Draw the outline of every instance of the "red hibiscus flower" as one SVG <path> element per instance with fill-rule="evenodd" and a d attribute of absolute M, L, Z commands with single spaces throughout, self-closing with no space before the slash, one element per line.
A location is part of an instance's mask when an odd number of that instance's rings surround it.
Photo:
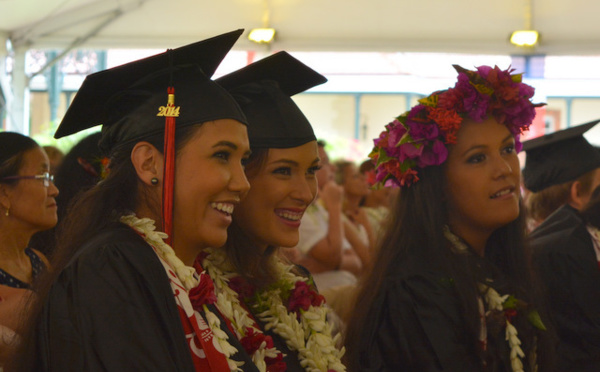
<path fill-rule="evenodd" d="M 252 297 L 255 291 L 255 287 L 246 281 L 246 280 L 239 276 L 235 276 L 229 280 L 229 287 L 237 293 L 241 299 L 246 299 Z"/>
<path fill-rule="evenodd" d="M 324 297 L 318 293 L 308 286 L 308 284 L 302 281 L 297 281 L 294 288 L 291 292 L 288 302 L 288 310 L 291 312 L 295 312 L 299 317 L 300 313 L 299 310 L 302 309 L 306 311 L 311 306 L 318 306 L 322 305 L 325 301 Z"/>
<path fill-rule="evenodd" d="M 259 349 L 263 342 L 267 343 L 266 344 L 266 348 L 273 348 L 273 341 L 271 337 L 262 333 L 256 332 L 254 328 L 246 328 L 246 334 L 240 341 L 244 349 L 250 355 L 252 355 Z"/>
<path fill-rule="evenodd" d="M 212 304 L 216 302 L 216 296 L 214 290 L 214 285 L 212 280 L 209 275 L 204 273 L 200 275 L 200 281 L 199 285 L 189 291 L 189 297 L 193 307 L 195 310 L 200 311 L 205 304 Z"/>
<path fill-rule="evenodd" d="M 278 353 L 276 358 L 270 358 L 266 357 L 265 362 L 267 366 L 266 370 L 268 371 L 266 372 L 284 372 L 287 370 L 287 366 L 285 362 L 283 361 L 283 357 L 281 353 Z"/>

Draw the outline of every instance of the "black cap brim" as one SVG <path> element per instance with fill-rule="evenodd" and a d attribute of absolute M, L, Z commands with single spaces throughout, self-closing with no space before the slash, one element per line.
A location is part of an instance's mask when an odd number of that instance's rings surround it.
<path fill-rule="evenodd" d="M 526 153 L 526 161 L 522 172 L 525 187 L 534 192 L 539 192 L 551 186 L 557 185 L 574 180 L 588 172 L 600 167 L 600 152 L 585 139 L 583 135 L 600 121 L 600 119 L 572 127 L 523 142 L 523 149 Z"/>
<path fill-rule="evenodd" d="M 282 51 L 255 62 L 241 69 L 220 78 L 215 81 L 228 90 L 239 104 L 248 120 L 248 132 L 251 148 L 289 148 L 296 147 L 308 142 L 316 140 L 315 134 L 309 121 L 290 97 L 294 95 L 326 82 L 326 78 L 289 54 Z"/>
<path fill-rule="evenodd" d="M 56 139 L 99 125 L 108 124 L 110 110 L 105 104 L 116 94 L 127 89 L 141 79 L 149 75 L 172 66 L 185 65 L 198 65 L 204 75 L 209 78 L 213 75 L 219 65 L 243 32 L 243 28 L 149 57 L 96 73 L 87 76 L 70 106 L 54 136 Z"/>

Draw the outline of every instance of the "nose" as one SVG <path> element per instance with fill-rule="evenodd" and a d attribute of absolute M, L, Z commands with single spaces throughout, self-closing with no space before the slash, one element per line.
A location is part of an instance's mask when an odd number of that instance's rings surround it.
<path fill-rule="evenodd" d="M 513 173 L 513 168 L 508 160 L 501 156 L 498 156 L 498 160 L 495 163 L 495 177 L 500 178 L 505 177 Z"/>
<path fill-rule="evenodd" d="M 50 184 L 47 189 L 48 195 L 49 196 L 54 197 L 58 196 L 59 192 L 59 190 L 56 186 L 52 180 L 50 183 Z"/>
<path fill-rule="evenodd" d="M 233 173 L 232 171 L 232 176 L 229 183 L 229 189 L 240 194 L 242 197 L 246 195 L 250 188 L 250 184 L 246 176 L 244 168 L 241 164 L 234 169 Z"/>
<path fill-rule="evenodd" d="M 301 181 L 296 183 L 291 195 L 292 198 L 301 202 L 305 205 L 309 204 L 313 201 L 316 196 L 317 192 L 317 180 L 314 178 L 307 179 L 305 178 Z"/>

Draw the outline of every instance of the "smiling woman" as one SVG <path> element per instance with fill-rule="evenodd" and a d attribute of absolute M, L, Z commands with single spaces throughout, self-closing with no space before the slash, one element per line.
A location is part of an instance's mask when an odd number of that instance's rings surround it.
<path fill-rule="evenodd" d="M 456 85 L 444 91 L 438 91 L 419 101 L 418 105 L 389 124 L 376 140 L 372 156 L 376 166 L 377 181 L 390 187 L 401 187 L 401 195 L 396 199 L 388 229 L 379 247 L 371 271 L 362 284 L 346 335 L 347 361 L 351 371 L 534 371 L 546 355 L 544 347 L 535 342 L 545 334 L 538 329 L 545 328 L 534 305 L 535 299 L 526 260 L 524 213 L 520 207 L 520 168 L 516 152 L 521 148 L 519 137 L 535 117 L 535 105 L 530 102 L 534 89 L 522 83 L 519 75 L 486 66 L 470 71 L 455 65 L 458 75 Z"/>
<path fill-rule="evenodd" d="M 316 139 L 311 124 L 289 96 L 325 82 L 325 78 L 285 52 L 280 52 L 216 80 L 231 92 L 248 118 L 249 126 L 248 133 L 252 153 L 246 166 L 246 173 L 252 189 L 235 210 L 224 249 L 206 251 L 198 261 L 198 265 L 204 268 L 215 283 L 216 305 L 238 331 L 237 335 L 247 355 L 247 359 L 261 371 L 345 371 L 340 359 L 342 353 L 337 347 L 333 327 L 328 318 L 329 309 L 317 292 L 311 276 L 302 268 L 290 264 L 278 254 L 279 249 L 289 249 L 297 244 L 302 216 L 316 197 L 317 189 L 316 173 L 320 165 Z"/>
<path fill-rule="evenodd" d="M 30 321 L 19 328 L 23 335 L 19 351 L 6 371 L 70 371 L 98 370 L 131 371 L 229 371 L 244 363 L 237 355 L 239 344 L 229 345 L 227 340 L 236 338 L 215 309 L 198 303 L 202 293 L 212 293 L 212 284 L 192 267 L 195 258 L 206 247 L 224 245 L 234 209 L 250 188 L 244 173 L 244 164 L 250 153 L 245 116 L 233 98 L 209 77 L 243 31 L 238 30 L 88 76 L 60 125 L 55 136 L 64 136 L 103 123 L 99 147 L 108 154 L 110 161 L 107 178 L 77 197 L 61 225 L 51 273 L 39 282 L 39 299 L 34 302 Z M 41 180 L 22 180 L 23 187 L 43 187 Z"/>

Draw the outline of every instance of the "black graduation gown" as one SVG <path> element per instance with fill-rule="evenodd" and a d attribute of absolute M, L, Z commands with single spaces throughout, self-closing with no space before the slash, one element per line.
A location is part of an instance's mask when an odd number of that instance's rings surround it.
<path fill-rule="evenodd" d="M 38 357 L 36 371 L 87 371 L 195 371 L 168 277 L 152 248 L 128 226 L 119 224 L 101 233 L 84 246 L 60 275 L 51 290 L 38 324 L 36 345 Z M 247 356 L 237 353 L 233 359 L 245 360 L 244 371 L 257 371 Z M 233 347 L 243 350 L 234 336 L 225 328 Z"/>
<path fill-rule="evenodd" d="M 82 248 L 60 275 L 51 290 L 38 324 L 36 345 L 38 358 L 35 370 L 53 372 L 137 371 L 194 371 L 190 352 L 168 277 L 160 261 L 150 246 L 128 226 L 117 224 L 112 228 L 99 234 Z M 246 372 L 257 372 L 258 370 L 237 339 L 226 326 L 225 322 L 221 317 L 221 328 L 228 334 L 230 344 L 239 351 L 232 359 L 245 362 L 241 369 Z M 282 345 L 282 339 L 273 338 L 287 356 L 288 371 L 298 371 L 300 367 L 295 355 Z M 214 314 L 219 314 L 214 305 L 208 305 Z"/>
<path fill-rule="evenodd" d="M 360 354 L 360 371 L 371 372 L 391 371 L 430 372 L 446 371 L 461 372 L 484 371 L 480 358 L 473 349 L 466 329 L 464 312 L 452 280 L 449 276 L 440 271 L 431 270 L 426 264 L 405 263 L 395 267 L 395 273 L 386 277 L 372 306 L 365 329 L 361 335 Z M 507 372 L 512 371 L 509 356 L 510 350 L 502 331 L 493 336 L 488 328 L 488 364 L 485 371 L 496 371 Z M 489 268 L 483 266 L 482 273 L 490 272 Z M 520 333 L 523 328 L 520 323 L 517 328 Z M 473 258 L 485 265 L 484 260 Z M 526 371 L 530 370 L 524 361 Z M 499 290 L 500 294 L 506 293 Z"/>
<path fill-rule="evenodd" d="M 559 339 L 557 351 L 558 371 L 600 371 L 600 272 L 592 240 L 577 210 L 568 205 L 564 205 L 551 215 L 536 229 L 530 235 L 533 252 L 534 266 L 545 288 L 545 297 L 548 309 L 556 327 Z"/>

